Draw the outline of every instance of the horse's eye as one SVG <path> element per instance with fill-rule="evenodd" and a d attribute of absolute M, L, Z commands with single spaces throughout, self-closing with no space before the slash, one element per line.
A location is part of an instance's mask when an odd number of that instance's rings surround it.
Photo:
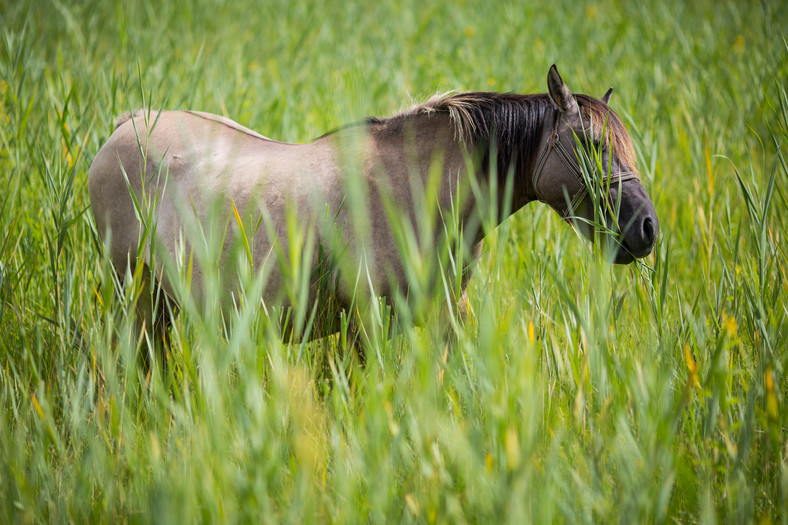
<path fill-rule="evenodd" d="M 599 151 L 600 147 L 600 142 L 596 140 L 594 140 L 590 145 L 588 140 L 582 139 L 581 139 L 581 144 L 584 150 L 585 150 L 590 152 L 593 148 L 594 151 Z"/>
<path fill-rule="evenodd" d="M 583 141 L 582 145 L 583 149 L 587 154 L 598 153 L 600 152 L 600 143 L 597 141 L 593 141 L 595 142 L 589 144 L 587 141 Z"/>

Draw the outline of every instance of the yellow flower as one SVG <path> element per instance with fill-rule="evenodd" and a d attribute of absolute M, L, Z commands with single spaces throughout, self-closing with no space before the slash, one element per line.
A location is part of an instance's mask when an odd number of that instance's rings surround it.
<path fill-rule="evenodd" d="M 766 394 L 766 407 L 768 416 L 773 419 L 777 419 L 779 415 L 778 404 L 777 398 L 775 393 L 773 375 L 771 367 L 767 367 L 765 378 Z"/>
<path fill-rule="evenodd" d="M 45 416 L 40 404 L 39 403 L 35 394 L 32 394 L 31 399 L 35 409 L 39 416 L 44 420 Z"/>
<path fill-rule="evenodd" d="M 698 376 L 697 364 L 693 357 L 689 344 L 685 344 L 684 349 L 684 355 L 690 374 L 687 382 L 698 388 L 700 387 Z"/>
<path fill-rule="evenodd" d="M 745 41 L 742 35 L 737 35 L 733 47 L 736 53 L 742 53 L 744 50 Z"/>
<path fill-rule="evenodd" d="M 409 492 L 405 496 L 405 501 L 407 506 L 411 513 L 415 516 L 419 516 L 419 506 L 417 501 L 413 497 Z"/>
<path fill-rule="evenodd" d="M 518 436 L 516 430 L 510 426 L 505 435 L 504 445 L 505 449 L 506 461 L 508 470 L 514 470 L 520 466 L 521 459 Z"/>
<path fill-rule="evenodd" d="M 729 338 L 734 338 L 737 333 L 738 325 L 736 319 L 727 315 L 723 314 L 723 326 Z"/>

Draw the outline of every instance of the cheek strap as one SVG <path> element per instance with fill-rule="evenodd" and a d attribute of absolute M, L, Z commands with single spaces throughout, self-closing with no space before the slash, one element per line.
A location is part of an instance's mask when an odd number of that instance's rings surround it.
<path fill-rule="evenodd" d="M 532 181 L 533 190 L 538 200 L 542 202 L 546 202 L 538 190 L 538 183 L 542 173 L 545 163 L 554 149 L 557 152 L 562 161 L 581 183 L 581 188 L 573 197 L 568 206 L 561 215 L 568 219 L 570 211 L 576 210 L 588 194 L 589 191 L 578 164 L 573 157 L 564 147 L 560 140 L 558 133 L 554 132 L 551 136 L 546 146 L 538 159 L 533 172 Z M 601 177 L 600 182 L 604 185 L 616 183 L 621 183 L 625 181 L 638 178 L 636 173 L 630 171 L 625 172 L 619 172 L 613 175 L 607 174 Z"/>

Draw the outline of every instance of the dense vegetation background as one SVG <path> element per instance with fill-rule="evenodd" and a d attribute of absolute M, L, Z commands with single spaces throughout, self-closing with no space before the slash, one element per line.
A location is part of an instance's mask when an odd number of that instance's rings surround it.
<path fill-rule="evenodd" d="M 355 2 L 290 2 L 0 0 L 0 521 L 149 522 L 225 521 L 494 522 L 785 522 L 788 518 L 786 231 L 788 224 L 788 48 L 785 37 L 788 4 L 780 0 L 536 2 L 439 1 Z M 113 281 L 88 208 L 87 169 L 120 113 L 143 106 L 198 109 L 223 114 L 276 139 L 301 142 L 366 115 L 386 116 L 437 91 L 456 89 L 544 92 L 547 69 L 555 61 L 572 90 L 600 96 L 613 85 L 612 107 L 625 116 L 640 156 L 640 170 L 662 221 L 659 247 L 643 264 L 611 268 L 548 209 L 535 203 L 513 216 L 490 237 L 470 288 L 472 314 L 463 326 L 451 317 L 459 345 L 438 383 L 445 325 L 434 318 L 422 328 L 401 330 L 394 338 L 372 337 L 366 368 L 356 367 L 339 338 L 287 346 L 272 336 L 259 310 L 243 309 L 231 333 L 218 329 L 210 313 L 182 313 L 175 322 L 169 366 L 146 374 L 137 364 L 130 319 L 135 288 Z"/>

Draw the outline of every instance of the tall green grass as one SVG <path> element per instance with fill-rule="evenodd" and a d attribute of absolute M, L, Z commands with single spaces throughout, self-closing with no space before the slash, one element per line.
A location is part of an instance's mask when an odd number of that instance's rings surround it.
<path fill-rule="evenodd" d="M 783 2 L 587 3 L 393 2 L 389 3 L 271 2 L 262 3 L 53 1 L 0 1 L 0 521 L 183 522 L 191 521 L 340 522 L 784 522 L 788 519 L 786 332 L 786 228 L 788 224 L 788 49 L 784 33 L 788 10 Z M 185 303 L 172 328 L 166 366 L 141 367 L 138 352 L 158 347 L 156 341 L 137 340 L 133 312 L 141 275 L 114 275 L 99 241 L 87 198 L 87 168 L 121 112 L 144 106 L 219 112 L 280 141 L 307 141 L 336 126 L 371 114 L 384 116 L 437 91 L 458 88 L 543 93 L 547 68 L 556 61 L 571 90 L 600 96 L 613 84 L 612 106 L 626 117 L 640 157 L 640 168 L 662 224 L 656 253 L 639 265 L 612 268 L 542 204 L 529 205 L 489 236 L 469 289 L 471 314 L 463 324 L 444 298 L 455 283 L 440 284 L 422 327 L 412 328 L 406 315 L 390 338 L 385 307 L 366 324 L 367 366 L 358 368 L 342 337 L 286 345 L 253 298 L 261 283 L 248 274 L 236 311 L 222 313 L 210 295 L 203 306 Z M 448 326 L 456 345 L 448 364 L 441 361 Z"/>

